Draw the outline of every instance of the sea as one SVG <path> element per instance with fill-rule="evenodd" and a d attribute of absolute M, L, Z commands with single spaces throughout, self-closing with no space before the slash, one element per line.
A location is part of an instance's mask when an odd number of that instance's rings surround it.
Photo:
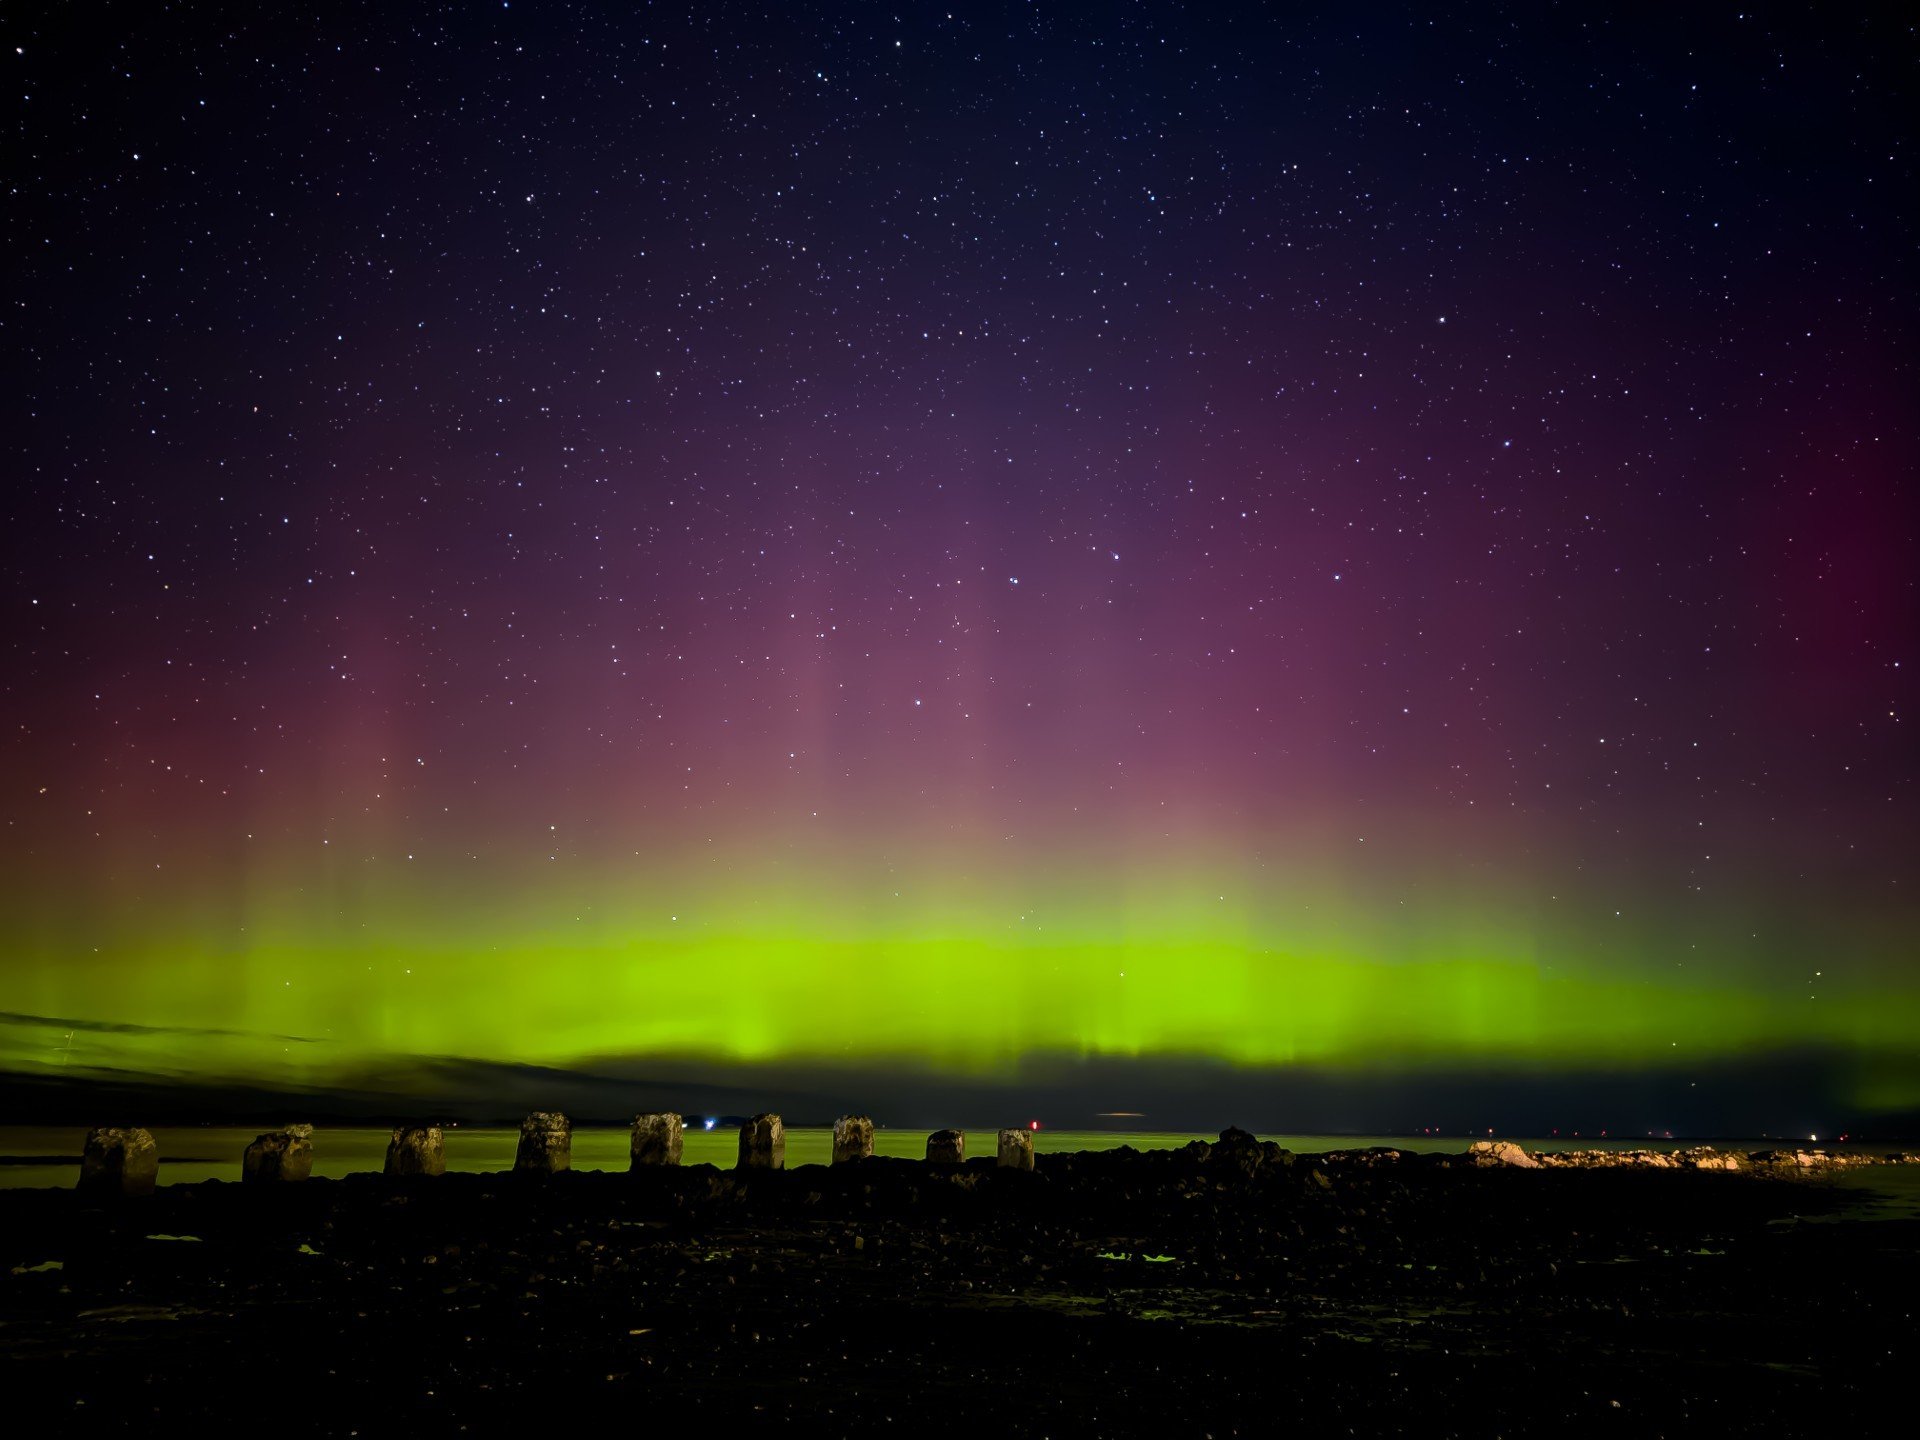
<path fill-rule="evenodd" d="M 186 1184 L 240 1179 L 244 1150 L 259 1132 L 259 1126 L 151 1126 L 160 1153 L 159 1183 Z M 71 1187 L 77 1178 L 85 1130 L 75 1127 L 0 1126 L 0 1188 Z M 361 1126 L 314 1127 L 314 1176 L 333 1178 L 382 1170 L 390 1129 Z M 1174 1149 L 1214 1135 L 1150 1131 L 1043 1129 L 1032 1131 L 1036 1153 L 1070 1153 L 1130 1146 L 1139 1150 Z M 449 1171 L 482 1172 L 511 1169 L 519 1132 L 514 1127 L 446 1126 L 445 1158 Z M 1459 1153 L 1480 1136 L 1265 1134 L 1259 1137 L 1303 1154 L 1381 1146 L 1416 1152 Z M 1920 1166 L 1877 1166 L 1842 1172 L 1837 1182 L 1893 1207 L 1889 1212 L 1920 1217 Z M 572 1132 L 572 1167 L 583 1171 L 624 1171 L 629 1168 L 629 1129 L 624 1126 L 580 1126 Z M 738 1155 L 737 1127 L 691 1121 L 684 1135 L 683 1164 L 732 1168 Z M 1612 1149 L 1675 1149 L 1703 1142 L 1647 1137 L 1503 1137 L 1537 1150 Z M 795 1126 L 786 1130 L 786 1164 L 790 1167 L 830 1162 L 831 1129 Z M 874 1134 L 877 1155 L 910 1159 L 924 1158 L 926 1130 L 881 1128 Z M 1714 1140 L 1720 1150 L 1749 1151 L 1810 1145 L 1808 1137 Z M 996 1152 L 997 1126 L 968 1130 L 969 1156 Z M 1890 1147 L 1860 1147 L 1872 1154 Z"/>

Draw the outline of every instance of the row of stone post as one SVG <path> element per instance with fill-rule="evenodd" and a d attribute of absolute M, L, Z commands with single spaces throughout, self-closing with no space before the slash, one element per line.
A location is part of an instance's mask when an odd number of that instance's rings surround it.
<path fill-rule="evenodd" d="M 784 1125 L 778 1114 L 760 1114 L 751 1118 L 740 1127 L 737 1169 L 784 1169 L 785 1147 Z M 640 1115 L 634 1122 L 631 1163 L 634 1169 L 649 1164 L 679 1164 L 681 1118 L 676 1115 Z M 837 1165 L 873 1157 L 875 1124 L 865 1115 L 846 1115 L 833 1124 L 831 1163 Z M 998 1166 L 1030 1172 L 1035 1167 L 1032 1134 L 1026 1129 L 1002 1129 L 998 1135 Z M 931 1133 L 926 1144 L 926 1161 L 937 1164 L 964 1164 L 967 1138 L 964 1131 L 945 1129 Z M 654 1137 L 670 1131 L 670 1147 Z"/>
<path fill-rule="evenodd" d="M 157 1184 L 158 1150 L 150 1132 L 139 1127 L 100 1127 L 89 1132 L 84 1143 L 78 1187 L 83 1193 L 137 1195 L 151 1193 Z M 261 1134 L 245 1148 L 241 1177 L 245 1184 L 304 1181 L 312 1176 L 312 1125 L 298 1124 Z M 439 1175 L 445 1172 L 443 1133 L 439 1127 L 411 1126 L 394 1128 L 384 1163 L 388 1175 Z"/>
<path fill-rule="evenodd" d="M 150 1133 L 144 1129 L 109 1127 L 91 1130 L 84 1145 L 79 1188 L 88 1193 L 145 1194 L 155 1189 L 159 1153 Z M 305 1180 L 312 1170 L 312 1126 L 300 1124 L 261 1134 L 245 1149 L 242 1181 L 259 1183 Z M 572 1124 L 568 1116 L 555 1112 L 534 1112 L 521 1125 L 513 1169 L 518 1173 L 553 1174 L 570 1169 Z M 393 1129 L 383 1168 L 388 1176 L 437 1176 L 445 1173 L 444 1134 L 439 1126 L 414 1125 Z M 677 1114 L 661 1112 L 637 1115 L 631 1129 L 630 1169 L 680 1165 L 683 1151 L 683 1119 Z M 784 1169 L 785 1129 L 780 1115 L 763 1112 L 740 1126 L 737 1169 Z M 840 1165 L 873 1157 L 875 1125 L 866 1115 L 847 1115 L 834 1121 L 831 1164 Z M 1032 1135 L 1025 1129 L 1002 1129 L 998 1136 L 998 1166 L 1028 1172 L 1035 1168 Z M 944 1128 L 927 1137 L 926 1162 L 956 1166 L 966 1160 L 966 1133 Z"/>

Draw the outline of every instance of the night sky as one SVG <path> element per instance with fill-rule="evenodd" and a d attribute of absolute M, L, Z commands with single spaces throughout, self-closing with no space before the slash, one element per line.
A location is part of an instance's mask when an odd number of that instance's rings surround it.
<path fill-rule="evenodd" d="M 1245 6 L 559 7 L 8 5 L 0 24 L 7 75 L 0 716 L 0 1060 L 12 1102 L 87 1083 L 451 1098 L 517 1097 L 528 1076 L 862 1107 L 885 1120 L 965 1103 L 967 1120 L 1133 1109 L 1166 1123 L 1816 1131 L 1920 1116 L 1919 757 L 1906 727 L 1917 639 L 1915 34 L 1893 7 Z"/>

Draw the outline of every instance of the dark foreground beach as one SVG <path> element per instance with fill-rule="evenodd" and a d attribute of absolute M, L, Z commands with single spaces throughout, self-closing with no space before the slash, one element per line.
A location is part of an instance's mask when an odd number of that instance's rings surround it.
<path fill-rule="evenodd" d="M 1239 1135 L 1177 1151 L 1042 1155 L 1034 1173 L 888 1159 L 740 1174 L 703 1165 L 640 1172 L 327 1179 L 272 1186 L 204 1183 L 99 1205 L 63 1189 L 0 1192 L 0 1337 L 9 1417 L 58 1423 L 63 1433 L 163 1433 L 175 1426 L 261 1434 L 683 1434 L 1264 1435 L 1285 1431 L 1409 1435 L 1830 1433 L 1911 1408 L 1920 1294 L 1920 1218 L 1864 1202 L 1889 1166 L 1844 1177 L 1787 1162 L 1727 1172 L 1642 1166 L 1531 1168 L 1378 1151 L 1299 1157 Z"/>

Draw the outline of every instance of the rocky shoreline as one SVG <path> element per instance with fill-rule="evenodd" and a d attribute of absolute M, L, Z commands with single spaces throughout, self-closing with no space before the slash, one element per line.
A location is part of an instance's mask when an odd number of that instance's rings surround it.
<path fill-rule="evenodd" d="M 1775 1149 L 1747 1152 L 1720 1150 L 1709 1145 L 1673 1149 L 1531 1151 L 1514 1141 L 1480 1141 L 1472 1143 L 1463 1158 L 1474 1165 L 1498 1165 L 1522 1168 L 1607 1169 L 1667 1169 L 1727 1172 L 1814 1173 L 1882 1165 L 1920 1164 L 1920 1154 L 1897 1151 L 1878 1154 L 1820 1149 Z M 1386 1151 L 1397 1158 L 1407 1152 Z"/>
<path fill-rule="evenodd" d="M 534 1423 L 684 1424 L 735 1433 L 1246 1434 L 1304 1422 L 1364 1434 L 1819 1432 L 1868 1416 L 1905 1382 L 1915 1350 L 1916 1221 L 1858 1219 L 1829 1177 L 1861 1166 L 1851 1157 L 1808 1151 L 1538 1154 L 1492 1141 L 1451 1157 L 1378 1149 L 1300 1156 L 1233 1131 L 1177 1150 L 1038 1155 L 1030 1171 L 982 1157 L 944 1164 L 874 1158 L 792 1169 L 646 1165 L 629 1172 L 508 1172 L 168 1186 L 133 1199 L 54 1190 L 0 1192 L 0 1339 L 15 1412 L 36 1407 L 79 1434 L 258 1418 L 288 1434 L 483 1433 Z"/>

